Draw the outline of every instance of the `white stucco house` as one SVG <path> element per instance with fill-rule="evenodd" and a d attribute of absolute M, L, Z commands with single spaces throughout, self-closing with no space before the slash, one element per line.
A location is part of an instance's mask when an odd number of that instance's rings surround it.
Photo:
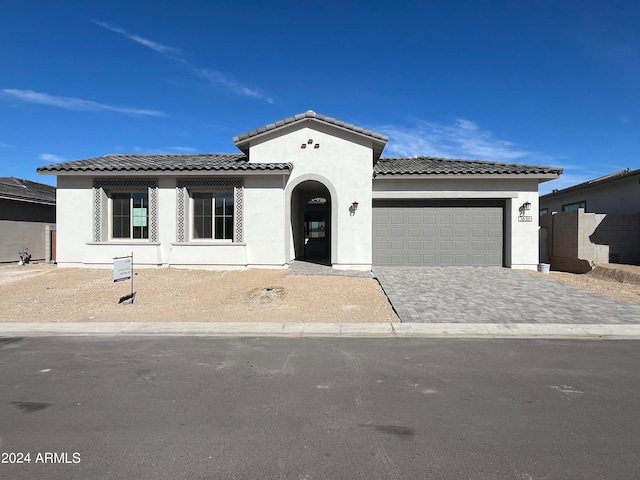
<path fill-rule="evenodd" d="M 57 175 L 57 260 L 59 267 L 112 266 L 112 258 L 134 252 L 136 265 L 196 268 L 286 268 L 294 259 L 311 258 L 339 269 L 368 270 L 377 265 L 465 265 L 536 269 L 538 262 L 538 184 L 559 177 L 563 170 L 549 167 L 427 157 L 380 158 L 388 138 L 384 135 L 309 111 L 234 137 L 238 154 L 112 155 L 39 167 L 39 174 Z"/>

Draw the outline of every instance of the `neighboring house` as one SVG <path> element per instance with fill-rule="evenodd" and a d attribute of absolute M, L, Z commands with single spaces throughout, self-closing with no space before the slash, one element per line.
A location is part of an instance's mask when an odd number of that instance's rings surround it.
<path fill-rule="evenodd" d="M 38 173 L 58 176 L 58 265 L 63 266 L 108 266 L 114 257 L 134 253 L 135 264 L 199 268 L 285 268 L 292 260 L 305 258 L 327 263 L 338 269 L 370 270 L 373 265 L 477 265 L 535 269 L 538 263 L 538 183 L 557 178 L 563 170 L 549 167 L 424 157 L 380 159 L 388 138 L 384 135 L 309 111 L 248 132 L 233 139 L 240 154 L 142 155 L 113 155 L 40 167 Z"/>
<path fill-rule="evenodd" d="M 540 224 L 543 229 L 543 241 L 541 245 L 542 260 L 549 262 L 554 269 L 580 273 L 588 271 L 595 265 L 601 263 L 611 263 L 640 264 L 640 169 L 634 170 L 627 169 L 560 190 L 555 190 L 550 193 L 540 197 Z"/>
<path fill-rule="evenodd" d="M 550 193 L 540 197 L 540 215 L 549 213 L 570 211 L 582 208 L 587 212 L 594 213 L 629 214 L 640 213 L 640 169 L 634 170 L 626 169 L 560 190 L 554 190 Z"/>
<path fill-rule="evenodd" d="M 55 230 L 56 212 L 56 187 L 12 177 L 0 177 L 0 263 L 18 262 L 20 250 L 27 248 L 32 260 L 50 260 L 50 231 Z"/>

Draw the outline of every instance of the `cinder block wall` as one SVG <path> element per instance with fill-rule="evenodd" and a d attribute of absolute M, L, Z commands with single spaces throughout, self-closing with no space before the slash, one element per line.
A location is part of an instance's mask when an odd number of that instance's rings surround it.
<path fill-rule="evenodd" d="M 640 265 L 640 214 L 602 214 L 586 213 L 581 209 L 576 211 L 559 213 L 543 216 L 540 220 L 540 227 L 547 229 L 547 251 L 552 269 L 562 271 L 581 273 L 588 272 L 593 264 L 616 263 Z"/>

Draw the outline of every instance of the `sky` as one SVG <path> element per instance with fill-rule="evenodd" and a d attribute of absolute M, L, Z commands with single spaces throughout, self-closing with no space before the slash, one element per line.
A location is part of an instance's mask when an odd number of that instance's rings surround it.
<path fill-rule="evenodd" d="M 36 167 L 116 153 L 238 153 L 232 137 L 309 109 L 390 136 L 382 157 L 431 156 L 553 166 L 565 169 L 562 178 L 539 185 L 542 194 L 627 168 L 640 169 L 640 1 L 459 1 L 351 0 L 195 1 L 0 0 L 0 176 L 11 176 L 55 185 L 55 176 L 38 176 Z"/>

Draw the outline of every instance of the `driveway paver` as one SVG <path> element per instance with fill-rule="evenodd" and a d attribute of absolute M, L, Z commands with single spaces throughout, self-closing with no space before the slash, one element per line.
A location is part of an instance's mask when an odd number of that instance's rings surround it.
<path fill-rule="evenodd" d="M 480 267 L 375 267 L 373 271 L 402 322 L 445 323 L 510 323 L 571 324 L 619 324 L 640 323 L 640 307 L 553 281 L 530 273 L 506 268 Z"/>

